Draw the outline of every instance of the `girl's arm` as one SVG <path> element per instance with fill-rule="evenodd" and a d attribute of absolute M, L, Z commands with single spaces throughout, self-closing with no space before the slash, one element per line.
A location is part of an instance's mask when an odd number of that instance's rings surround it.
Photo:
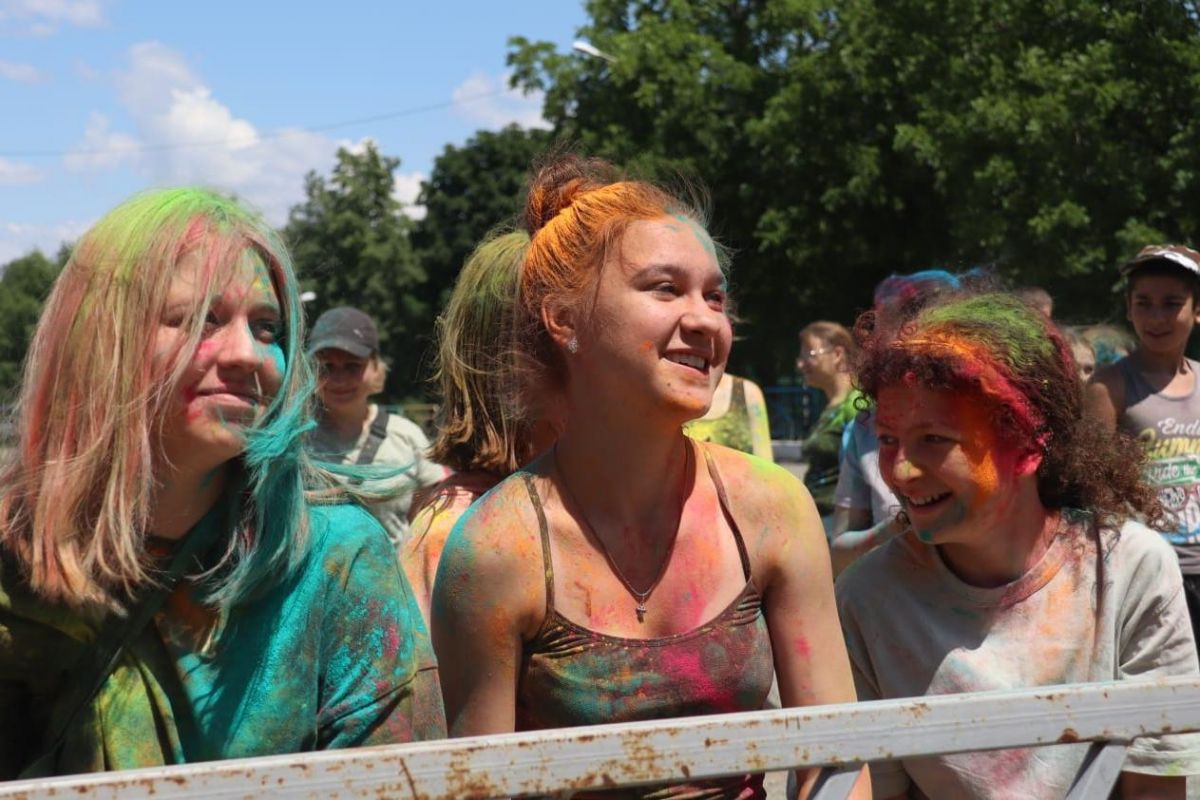
<path fill-rule="evenodd" d="M 516 477 L 473 507 L 460 519 L 445 546 L 434 582 L 431 619 L 434 645 L 440 667 L 449 734 L 456 737 L 515 731 L 516 719 L 516 693 L 524 641 L 535 634 L 545 615 L 545 593 L 538 526 L 522 480 Z"/>
<path fill-rule="evenodd" d="M 837 615 L 831 575 L 830 558 L 820 518 L 808 492 L 796 478 L 780 467 L 770 471 L 756 470 L 755 481 L 729 487 L 730 497 L 744 496 L 745 502 L 732 501 L 750 524 L 746 529 L 763 531 L 756 541 L 747 544 L 759 552 L 755 560 L 761 583 L 782 705 L 786 707 L 856 702 L 856 698 L 850 666 Z M 865 768 L 851 797 L 870 798 L 870 782 Z M 812 770 L 801 776 L 801 797 L 806 797 L 818 771 Z"/>

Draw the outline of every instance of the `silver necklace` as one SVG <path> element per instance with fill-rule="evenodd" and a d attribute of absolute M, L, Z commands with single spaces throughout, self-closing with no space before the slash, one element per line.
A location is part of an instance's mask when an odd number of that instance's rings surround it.
<path fill-rule="evenodd" d="M 564 493 L 571 504 L 575 506 L 588 532 L 597 543 L 610 569 L 637 603 L 635 609 L 639 623 L 643 622 L 647 612 L 646 603 L 663 578 L 671 559 L 681 524 L 686 492 L 682 484 L 680 488 L 679 510 L 667 552 L 650 586 L 644 591 L 638 591 L 622 573 L 604 541 L 598 534 L 571 490 L 558 459 L 556 442 L 553 451 L 553 459 Z M 683 474 L 683 482 L 685 486 L 691 459 L 691 447 L 685 439 L 685 460 Z"/>

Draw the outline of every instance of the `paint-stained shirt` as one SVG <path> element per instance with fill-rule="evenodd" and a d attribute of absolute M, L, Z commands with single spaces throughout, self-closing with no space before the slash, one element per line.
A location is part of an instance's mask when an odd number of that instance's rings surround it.
<path fill-rule="evenodd" d="M 296 575 L 222 616 L 198 599 L 196 587 L 184 580 L 154 619 L 127 650 L 94 700 L 70 729 L 54 772 L 63 774 L 411 741 L 445 736 L 445 720 L 432 650 L 415 602 L 380 525 L 356 505 L 310 507 L 312 549 Z M 10 778 L 45 749 L 49 718 L 65 711 L 57 706 L 69 670 L 95 629 L 70 611 L 34 598 L 9 565 L 0 579 L 0 778 Z"/>
<path fill-rule="evenodd" d="M 826 406 L 810 434 L 801 444 L 801 456 L 808 465 L 804 480 L 822 517 L 831 514 L 834 509 L 834 496 L 839 474 L 843 428 L 857 415 L 863 394 L 857 389 L 852 389 L 839 404 Z"/>
<path fill-rule="evenodd" d="M 1176 559 L 1162 536 L 1135 522 L 1096 533 L 1088 515 L 1070 512 L 1040 562 L 1011 584 L 985 589 L 964 583 L 944 564 L 936 548 L 907 533 L 860 559 L 840 576 L 835 589 L 859 700 L 890 699 L 1102 681 L 1198 675 L 1197 654 Z M 918 796 L 933 798 L 1064 797 L 1089 747 L 1086 743 L 906 759 L 871 764 L 873 789 L 878 798 L 901 794 L 914 785 Z M 1123 770 L 1158 775 L 1200 774 L 1200 736 L 1191 734 L 1139 738 L 1130 746 Z"/>

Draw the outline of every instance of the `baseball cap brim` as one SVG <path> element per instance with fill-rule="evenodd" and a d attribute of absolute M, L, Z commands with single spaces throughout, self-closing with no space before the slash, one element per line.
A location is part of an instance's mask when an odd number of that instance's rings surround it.
<path fill-rule="evenodd" d="M 1194 251 L 1180 247 L 1146 247 L 1135 258 L 1123 265 L 1120 272 L 1124 277 L 1137 268 L 1156 261 L 1165 261 L 1176 265 L 1200 277 L 1200 259 Z"/>
<path fill-rule="evenodd" d="M 341 337 L 326 337 L 311 343 L 307 351 L 308 355 L 312 356 L 321 350 L 332 349 L 344 351 L 360 358 L 369 358 L 373 353 L 373 349 L 354 340 Z"/>

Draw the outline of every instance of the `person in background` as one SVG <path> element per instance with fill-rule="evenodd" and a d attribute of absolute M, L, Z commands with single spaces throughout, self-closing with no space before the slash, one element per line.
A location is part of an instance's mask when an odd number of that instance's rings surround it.
<path fill-rule="evenodd" d="M 410 511 L 412 533 L 402 550 L 401 561 L 427 622 L 438 564 L 446 541 L 455 524 L 477 498 L 552 444 L 563 425 L 561 404 L 553 391 L 522 399 L 519 367 L 514 356 L 514 331 L 521 264 L 530 238 L 524 230 L 496 235 L 482 242 L 464 264 L 442 315 L 438 320 L 437 380 L 441 396 L 437 432 L 429 457 L 454 471 L 443 481 L 417 493 Z"/>
<path fill-rule="evenodd" d="M 1061 331 L 1064 338 L 1068 343 L 1077 366 L 1081 382 L 1086 386 L 1091 380 L 1096 372 L 1097 358 L 1094 349 L 1080 328 L 1076 327 L 1063 327 Z"/>
<path fill-rule="evenodd" d="M 1053 318 L 1053 300 L 1051 296 L 1044 288 L 1035 286 L 1017 288 L 1013 293 L 1019 298 L 1038 311 L 1049 320 Z"/>
<path fill-rule="evenodd" d="M 1159 489 L 1159 498 L 1170 520 L 1164 533 L 1174 549 L 1184 576 L 1183 583 L 1193 625 L 1200 631 L 1200 386 L 1196 376 L 1200 364 L 1184 355 L 1188 341 L 1200 314 L 1200 253 L 1180 245 L 1148 245 L 1120 270 L 1128 281 L 1125 294 L 1127 316 L 1137 336 L 1137 345 L 1129 356 L 1098 372 L 1087 390 L 1089 412 L 1108 429 L 1119 429 L 1141 440 L 1147 455 L 1147 479 Z"/>
<path fill-rule="evenodd" d="M 1090 682 L 1198 676 L 1197 655 L 1175 558 L 1165 540 L 1130 514 L 1155 524 L 1161 516 L 1154 490 L 1142 480 L 1143 455 L 1134 440 L 1098 426 L 1083 414 L 1083 391 L 1068 347 L 1050 320 L 1009 294 L 941 298 L 898 331 L 862 326 L 858 382 L 875 401 L 881 471 L 908 517 L 909 531 L 854 562 L 836 582 L 839 608 L 860 699 L 889 699 Z M 1025 749 L 973 752 L 871 763 L 873 785 L 880 798 L 1065 798 L 1090 746 L 1085 742 Z M 1184 798 L 1185 775 L 1200 773 L 1200 735 L 1140 737 L 1130 745 L 1121 770 L 1120 798 Z"/>
<path fill-rule="evenodd" d="M 861 409 L 861 392 L 853 388 L 850 367 L 857 350 L 850 332 L 835 322 L 819 321 L 808 325 L 798 333 L 801 350 L 797 363 L 807 385 L 820 389 L 828 400 L 811 432 L 801 443 L 801 457 L 807 464 L 804 480 L 828 529 L 831 525 L 834 508 L 834 494 L 838 477 L 843 430 Z"/>
<path fill-rule="evenodd" d="M 1136 338 L 1115 325 L 1107 324 L 1095 324 L 1082 327 L 1081 334 L 1094 352 L 1097 369 L 1109 366 L 1130 354 L 1136 346 Z"/>
<path fill-rule="evenodd" d="M 405 417 L 369 400 L 383 389 L 387 369 L 380 355 L 377 327 L 370 316 L 354 307 L 336 307 L 321 314 L 313 327 L 307 350 L 316 363 L 319 377 L 317 427 L 308 434 L 307 443 L 314 457 L 329 464 L 392 467 L 402 470 L 396 477 L 380 478 L 376 469 L 366 484 L 387 497 L 367 503 L 368 510 L 381 521 L 395 547 L 400 548 L 409 535 L 408 514 L 414 492 L 440 482 L 447 472 L 427 455 L 429 442 L 421 428 Z"/>
<path fill-rule="evenodd" d="M 0 482 L 0 780 L 402 742 L 445 736 L 445 726 L 432 651 L 419 612 L 381 527 L 312 463 L 302 444 L 314 380 L 303 350 L 303 313 L 287 252 L 269 224 L 237 202 L 202 189 L 161 189 L 136 196 L 108 213 L 81 238 L 47 300 L 26 361 L 19 408 L 19 444 L 3 466 Z"/>
<path fill-rule="evenodd" d="M 459 737 L 762 709 L 776 671 L 783 706 L 849 702 L 855 697 L 834 610 L 829 563 L 821 523 L 804 488 L 787 470 L 736 450 L 687 438 L 681 426 L 708 411 L 732 342 L 722 255 L 689 205 L 646 182 L 620 179 L 606 163 L 566 155 L 542 167 L 530 186 L 523 225 L 532 238 L 521 270 L 517 347 L 532 397 L 549 390 L 565 397 L 565 426 L 552 449 L 500 483 L 463 514 L 444 549 L 433 589 L 432 622 L 452 734 Z M 762 797 L 762 776 L 747 774 L 716 780 L 679 779 L 679 786 L 641 788 L 619 796 Z M 870 796 L 865 774 L 854 797 Z"/>
<path fill-rule="evenodd" d="M 830 553 L 835 576 L 860 556 L 903 532 L 905 527 L 898 517 L 899 503 L 879 471 L 878 462 L 879 443 L 876 436 L 873 409 L 868 407 L 848 423 L 843 433 L 843 451 L 835 492 L 835 509 L 832 523 Z M 892 275 L 880 282 L 873 294 L 872 324 L 894 330 L 917 315 L 924 306 L 938 297 L 960 290 L 965 283 L 976 285 L 988 278 L 977 269 L 960 276 L 942 270 L 932 269 L 905 275 Z"/>
<path fill-rule="evenodd" d="M 769 423 L 765 398 L 760 387 L 752 381 L 725 373 L 715 391 L 712 405 L 704 417 L 685 423 L 684 432 L 697 441 L 712 442 L 755 455 L 773 462 Z"/>

